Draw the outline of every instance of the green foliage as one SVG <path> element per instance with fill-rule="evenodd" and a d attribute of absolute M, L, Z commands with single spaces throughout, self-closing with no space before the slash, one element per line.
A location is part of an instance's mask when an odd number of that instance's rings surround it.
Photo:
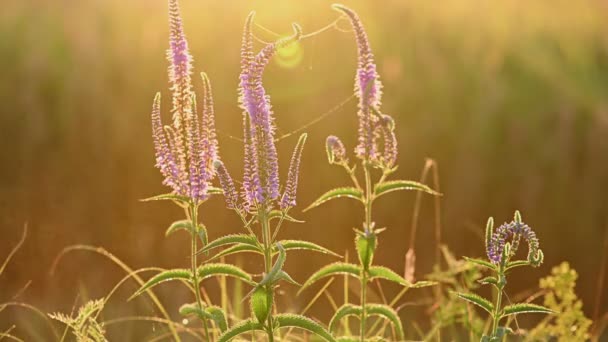
<path fill-rule="evenodd" d="M 555 340 L 560 342 L 573 341 L 587 341 L 589 338 L 589 331 L 592 321 L 585 316 L 583 310 L 583 303 L 577 296 L 575 292 L 576 282 L 578 275 L 576 271 L 570 267 L 567 261 L 553 268 L 550 275 L 540 280 L 540 288 L 547 291 L 544 297 L 544 305 L 555 313 L 542 321 L 533 329 L 530 332 L 526 338 L 528 341 L 549 340 Z"/>
<path fill-rule="evenodd" d="M 336 188 L 329 191 L 322 195 L 314 202 L 305 209 L 303 211 L 305 212 L 322 204 L 330 200 L 342 197 L 355 199 L 363 203 L 364 199 L 363 193 L 360 189 L 352 187 L 344 187 L 342 188 Z"/>
<path fill-rule="evenodd" d="M 395 191 L 406 190 L 410 190 L 421 191 L 429 194 L 436 195 L 440 195 L 439 193 L 433 190 L 429 187 L 421 183 L 415 181 L 405 180 L 395 180 L 391 181 L 386 181 L 375 185 L 374 189 L 374 193 L 375 199 L 385 194 Z"/>
<path fill-rule="evenodd" d="M 342 275 L 346 274 L 359 278 L 361 270 L 359 266 L 353 264 L 342 262 L 336 262 L 331 264 L 330 264 L 323 267 L 312 275 L 309 278 L 302 286 L 299 292 L 303 291 L 303 290 L 311 285 L 317 281 L 321 279 L 329 276 Z"/>
<path fill-rule="evenodd" d="M 393 326 L 395 327 L 399 340 L 404 340 L 404 332 L 402 324 L 398 314 L 394 309 L 387 305 L 379 304 L 368 304 L 366 310 L 369 315 L 377 315 L 382 317 L 390 321 Z"/>
<path fill-rule="evenodd" d="M 159 273 L 150 279 L 135 292 L 128 300 L 130 300 L 137 296 L 138 296 L 147 290 L 161 283 L 169 281 L 178 280 L 184 280 L 189 281 L 192 277 L 192 271 L 185 269 L 174 269 L 170 270 L 166 270 Z"/>
<path fill-rule="evenodd" d="M 518 304 L 508 305 L 504 307 L 502 313 L 501 317 L 505 317 L 511 315 L 522 313 L 542 313 L 549 314 L 553 313 L 553 311 L 545 307 L 538 305 L 530 303 L 520 303 Z"/>
<path fill-rule="evenodd" d="M 280 328 L 287 327 L 293 327 L 309 331 L 329 342 L 335 342 L 335 340 L 331 334 L 322 326 L 318 323 L 306 317 L 301 315 L 289 314 L 278 314 L 275 318 Z"/>
<path fill-rule="evenodd" d="M 368 269 L 372 263 L 375 250 L 377 246 L 377 238 L 375 232 L 368 231 L 365 233 L 357 232 L 355 239 L 355 244 L 357 251 L 360 263 L 363 267 L 364 271 Z"/>
<path fill-rule="evenodd" d="M 480 259 L 465 257 L 463 257 L 463 259 L 470 263 L 487 268 L 491 269 L 492 270 L 496 270 L 496 267 L 491 263 L 487 261 Z"/>
<path fill-rule="evenodd" d="M 247 332 L 254 331 L 264 331 L 264 327 L 262 323 L 256 322 L 252 319 L 248 319 L 240 322 L 230 328 L 221 334 L 216 342 L 227 342 L 240 335 Z"/>
<path fill-rule="evenodd" d="M 257 287 L 251 296 L 250 303 L 251 309 L 258 322 L 263 323 L 265 322 L 271 309 L 272 305 L 272 297 L 267 291 L 265 287 Z"/>
<path fill-rule="evenodd" d="M 239 243 L 223 250 L 207 260 L 209 261 L 216 260 L 222 257 L 234 254 L 245 252 L 249 252 L 258 254 L 263 255 L 263 253 L 258 246 L 252 246 L 248 244 L 243 244 Z"/>
<path fill-rule="evenodd" d="M 282 240 L 278 242 L 283 246 L 286 251 L 293 250 L 305 250 L 319 252 L 325 254 L 327 254 L 338 257 L 342 257 L 340 255 L 326 248 L 314 243 L 306 241 L 298 240 Z M 276 248 L 277 247 L 273 248 L 273 252 L 276 252 Z"/>
<path fill-rule="evenodd" d="M 337 309 L 330 321 L 329 326 L 329 331 L 334 331 L 342 318 L 349 316 L 361 316 L 361 306 L 346 303 Z"/>
<path fill-rule="evenodd" d="M 226 315 L 224 311 L 220 308 L 216 306 L 207 306 L 200 309 L 197 303 L 192 303 L 190 304 L 185 304 L 180 307 L 179 312 L 182 316 L 187 316 L 194 315 L 203 321 L 207 319 L 214 321 L 221 332 L 227 331 L 227 326 Z"/>
<path fill-rule="evenodd" d="M 202 280 L 214 276 L 230 276 L 241 280 L 252 285 L 253 283 L 251 276 L 240 268 L 234 265 L 221 263 L 208 263 L 198 267 L 197 272 L 199 279 Z"/>
<path fill-rule="evenodd" d="M 77 342 L 106 342 L 107 340 L 104 335 L 105 332 L 103 324 L 97 321 L 98 314 L 103 310 L 105 303 L 104 299 L 89 301 L 80 308 L 77 315 L 73 317 L 60 313 L 49 314 L 49 317 L 63 323 L 70 328 Z"/>
<path fill-rule="evenodd" d="M 203 252 L 207 252 L 213 249 L 227 245 L 232 244 L 239 244 L 248 245 L 259 249 L 259 245 L 257 241 L 256 237 L 248 234 L 229 234 L 231 235 L 226 235 L 216 239 L 210 242 L 201 249 L 199 253 Z"/>
<path fill-rule="evenodd" d="M 494 314 L 494 306 L 491 302 L 484 298 L 480 296 L 473 293 L 455 293 L 458 297 L 476 305 L 482 308 L 486 311 L 491 315 L 493 316 Z"/>

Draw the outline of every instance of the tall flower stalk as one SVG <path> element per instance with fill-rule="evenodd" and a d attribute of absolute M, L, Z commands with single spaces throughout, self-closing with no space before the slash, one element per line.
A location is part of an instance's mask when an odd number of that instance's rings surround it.
<path fill-rule="evenodd" d="M 494 221 L 491 217 L 487 220 L 485 237 L 486 245 L 486 253 L 489 261 L 464 257 L 468 261 L 491 271 L 495 274 L 484 278 L 478 282 L 487 285 L 492 285 L 496 290 L 495 302 L 493 303 L 488 300 L 473 293 L 455 293 L 458 297 L 482 308 L 489 313 L 492 322 L 490 334 L 482 336 L 482 341 L 502 341 L 507 335 L 514 332 L 507 326 L 500 326 L 500 321 L 504 318 L 522 313 L 553 313 L 550 309 L 531 303 L 518 303 L 503 306 L 502 300 L 505 287 L 507 283 L 506 273 L 517 267 L 526 266 L 538 267 L 543 261 L 543 253 L 539 246 L 539 242 L 533 230 L 523 222 L 520 213 L 516 210 L 513 221 L 505 223 L 494 230 Z M 512 260 L 516 254 L 522 239 L 528 243 L 528 254 L 526 260 Z"/>
<path fill-rule="evenodd" d="M 328 265 L 316 272 L 302 287 L 302 290 L 322 278 L 340 274 L 346 274 L 359 279 L 361 290 L 359 306 L 347 302 L 337 310 L 330 323 L 330 330 L 336 328 L 341 319 L 349 315 L 359 316 L 360 320 L 359 339 L 365 341 L 367 334 L 367 320 L 370 315 L 377 315 L 389 320 L 396 330 L 399 339 L 403 339 L 403 328 L 396 311 L 388 305 L 368 303 L 367 296 L 367 288 L 370 281 L 378 278 L 395 282 L 408 288 L 428 286 L 434 283 L 424 281 L 413 284 L 386 267 L 373 265 L 373 259 L 378 243 L 378 236 L 385 228 L 377 228 L 373 219 L 372 211 L 374 201 L 381 196 L 390 192 L 400 190 L 415 190 L 437 195 L 431 188 L 417 182 L 402 180 L 387 180 L 390 175 L 396 171 L 397 153 L 397 141 L 394 133 L 395 123 L 391 116 L 381 112 L 381 94 L 382 85 L 364 27 L 356 12 L 342 5 L 336 5 L 332 7 L 346 17 L 352 25 L 358 50 L 358 66 L 355 75 L 355 95 L 358 99 L 358 143 L 354 151 L 361 164 L 364 179 L 362 187 L 357 176 L 355 165 L 351 165 L 346 155 L 345 147 L 337 136 L 328 136 L 326 143 L 327 154 L 329 163 L 343 167 L 352 181 L 352 186 L 332 189 L 324 194 L 306 209 L 310 209 L 334 198 L 343 197 L 355 199 L 363 205 L 364 219 L 361 231 L 356 229 L 355 243 L 359 261 L 358 265 L 340 262 Z"/>
<path fill-rule="evenodd" d="M 290 216 L 289 212 L 296 204 L 296 195 L 301 157 L 306 139 L 306 134 L 301 135 L 293 152 L 285 184 L 280 187 L 277 149 L 275 145 L 275 121 L 269 97 L 262 83 L 264 70 L 278 49 L 298 41 L 302 35 L 300 27 L 294 23 L 294 33 L 290 36 L 265 45 L 258 53 L 254 53 L 252 28 L 255 14 L 253 12 L 246 18 L 241 51 L 241 71 L 239 79 L 239 103 L 243 111 L 244 147 L 244 168 L 242 186 L 240 195 L 226 166 L 219 160 L 214 164 L 226 202 L 226 207 L 235 211 L 242 221 L 246 233 L 223 236 L 207 244 L 200 252 L 208 252 L 219 247 L 227 247 L 212 257 L 213 259 L 241 252 L 252 252 L 261 255 L 263 259 L 264 271 L 260 281 L 250 282 L 253 288 L 247 296 L 249 298 L 253 317 L 234 326 L 219 337 L 218 342 L 227 341 L 245 332 L 257 330 L 265 332 L 269 341 L 274 341 L 279 328 L 296 327 L 310 331 L 329 341 L 335 340 L 322 326 L 310 319 L 300 315 L 274 313 L 276 287 L 282 282 L 298 285 L 283 269 L 286 258 L 286 252 L 290 250 L 302 249 L 335 255 L 335 253 L 308 241 L 292 240 L 278 240 L 277 237 L 284 221 L 300 222 Z"/>
<path fill-rule="evenodd" d="M 189 270 L 175 269 L 162 272 L 153 277 L 140 288 L 133 296 L 133 298 L 161 282 L 169 280 L 181 280 L 188 284 L 194 293 L 195 303 L 183 305 L 179 312 L 186 316 L 195 316 L 201 320 L 204 328 L 206 340 L 212 340 L 207 321 L 213 322 L 219 332 L 227 329 L 226 315 L 221 309 L 203 301 L 200 289 L 201 281 L 209 276 L 224 275 L 232 276 L 251 283 L 251 276 L 235 266 L 226 264 L 198 264 L 199 239 L 204 248 L 208 241 L 206 228 L 199 220 L 199 208 L 212 194 L 221 194 L 222 190 L 212 186 L 212 181 L 216 174 L 214 164 L 218 162 L 218 144 L 215 131 L 212 89 L 210 81 L 205 73 L 201 73 L 202 86 L 203 90 L 200 117 L 192 82 L 192 59 L 184 31 L 177 0 L 169 0 L 170 47 L 167 52 L 167 58 L 169 62 L 169 78 L 172 97 L 172 123 L 164 126 L 161 119 L 161 95 L 157 93 L 153 102 L 152 115 L 152 130 L 156 159 L 156 166 L 164 177 L 163 184 L 171 188 L 173 192 L 146 199 L 150 200 L 171 200 L 184 210 L 186 219 L 174 222 L 166 231 L 166 236 L 178 230 L 189 231 L 191 238 L 191 261 Z"/>

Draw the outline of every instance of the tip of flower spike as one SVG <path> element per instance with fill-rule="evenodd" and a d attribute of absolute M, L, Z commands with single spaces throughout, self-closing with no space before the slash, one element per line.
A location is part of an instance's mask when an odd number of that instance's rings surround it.
<path fill-rule="evenodd" d="M 213 162 L 213 166 L 216 170 L 222 167 L 223 165 L 223 163 L 219 160 L 214 160 Z"/>
<path fill-rule="evenodd" d="M 251 11 L 248 15 L 246 19 L 246 23 L 245 26 L 248 27 L 252 24 L 256 13 L 255 11 Z"/>
<path fill-rule="evenodd" d="M 336 4 L 338 3 L 331 5 L 332 9 L 342 12 L 351 11 L 350 8 L 347 7 L 341 4 Z"/>
<path fill-rule="evenodd" d="M 294 31 L 294 35 L 296 40 L 298 40 L 301 38 L 302 34 L 302 27 L 298 24 L 296 23 L 292 23 L 292 27 Z"/>

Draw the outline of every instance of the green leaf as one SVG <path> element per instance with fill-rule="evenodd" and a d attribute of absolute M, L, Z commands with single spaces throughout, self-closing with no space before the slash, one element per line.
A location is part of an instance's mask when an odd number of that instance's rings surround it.
<path fill-rule="evenodd" d="M 495 277 L 489 276 L 479 280 L 477 281 L 481 284 L 487 285 L 485 284 L 491 284 L 497 286 L 498 286 L 498 281 Z"/>
<path fill-rule="evenodd" d="M 476 265 L 488 268 L 492 270 L 496 270 L 496 266 L 491 263 L 487 261 L 480 259 L 465 257 L 462 258 L 467 261 Z"/>
<path fill-rule="evenodd" d="M 335 253 L 330 250 L 326 248 L 311 242 L 299 240 L 281 240 L 280 242 L 286 251 L 289 250 L 305 250 L 314 251 L 335 256 L 337 257 L 341 257 L 339 254 Z M 272 249 L 276 254 L 276 247 Z"/>
<path fill-rule="evenodd" d="M 225 276 L 230 276 L 241 280 L 245 282 L 250 284 L 254 284 L 250 275 L 239 267 L 230 264 L 218 263 L 208 263 L 198 267 L 197 272 L 199 279 L 202 280 L 214 276 L 222 275 Z"/>
<path fill-rule="evenodd" d="M 318 199 L 305 209 L 302 211 L 305 212 L 315 207 L 316 207 L 325 202 L 336 198 L 343 197 L 355 199 L 363 203 L 363 194 L 362 190 L 352 187 L 344 187 L 342 188 L 336 188 L 329 191 L 319 197 Z"/>
<path fill-rule="evenodd" d="M 276 281 L 282 280 L 293 285 L 300 286 L 302 285 L 300 284 L 293 279 L 288 273 L 283 270 L 280 270 L 276 277 Z"/>
<path fill-rule="evenodd" d="M 511 269 L 523 266 L 529 266 L 530 264 L 531 263 L 527 260 L 516 260 L 518 261 L 514 261 L 508 262 L 508 264 L 506 266 L 505 271 L 507 271 Z"/>
<path fill-rule="evenodd" d="M 224 332 L 218 338 L 217 342 L 227 342 L 241 334 L 252 331 L 264 331 L 264 327 L 262 323 L 256 322 L 252 319 L 249 319 L 242 321 L 232 327 Z"/>
<path fill-rule="evenodd" d="M 383 317 L 391 322 L 394 327 L 395 327 L 399 340 L 404 340 L 404 332 L 402 324 L 398 314 L 394 309 L 387 305 L 379 304 L 368 304 L 366 308 L 367 313 L 371 315 L 377 315 Z"/>
<path fill-rule="evenodd" d="M 360 275 L 360 269 L 358 265 L 348 263 L 340 262 L 336 262 L 323 267 L 312 275 L 310 277 L 302 286 L 299 291 L 298 294 L 306 288 L 322 278 L 330 276 L 347 274 L 358 278 Z"/>
<path fill-rule="evenodd" d="M 172 223 L 166 231 L 164 236 L 168 236 L 174 232 L 180 230 L 180 229 L 185 230 L 193 234 L 192 223 L 190 220 L 180 220 Z"/>
<path fill-rule="evenodd" d="M 551 314 L 555 312 L 542 306 L 530 303 L 520 303 L 518 304 L 508 305 L 504 307 L 503 312 L 501 317 L 505 317 L 505 316 L 523 313 L 540 313 Z"/>
<path fill-rule="evenodd" d="M 503 326 L 499 326 L 497 329 L 497 341 L 502 341 L 504 337 L 510 334 L 514 334 L 514 332 L 511 328 Z"/>
<path fill-rule="evenodd" d="M 489 314 L 493 316 L 494 306 L 493 304 L 486 299 L 475 294 L 471 293 L 456 293 L 456 295 L 460 298 L 472 303 L 482 308 L 488 312 Z"/>
<path fill-rule="evenodd" d="M 331 334 L 322 326 L 318 323 L 304 316 L 292 314 L 280 314 L 276 316 L 275 315 L 274 320 L 278 322 L 279 327 L 294 327 L 309 331 L 313 333 L 327 341 L 331 342 L 335 342 L 335 340 Z"/>
<path fill-rule="evenodd" d="M 225 256 L 242 252 L 250 252 L 259 254 L 263 254 L 259 247 L 239 243 L 239 244 L 234 245 L 218 253 L 209 259 L 207 260 L 209 261 L 216 260 L 224 256 Z"/>
<path fill-rule="evenodd" d="M 206 312 L 210 315 L 212 320 L 214 321 L 221 332 L 225 332 L 226 331 L 228 327 L 225 313 L 220 307 L 216 306 L 210 306 L 205 309 Z"/>
<path fill-rule="evenodd" d="M 191 280 L 192 274 L 189 270 L 185 269 L 173 269 L 169 270 L 163 271 L 154 276 L 141 286 L 139 290 L 132 295 L 128 300 L 129 301 L 135 297 L 139 295 L 145 291 L 159 284 L 167 281 L 178 280 Z"/>
<path fill-rule="evenodd" d="M 305 221 L 295 219 L 283 211 L 279 210 L 272 210 L 268 215 L 268 220 L 276 219 L 277 218 L 281 218 L 287 221 L 297 223 L 304 223 Z"/>
<path fill-rule="evenodd" d="M 237 244 L 235 243 L 245 244 L 256 247 L 258 246 L 256 237 L 248 234 L 229 234 L 231 235 L 226 235 L 216 239 L 210 242 L 197 253 L 205 252 L 209 251 L 215 248 L 230 244 Z"/>
<path fill-rule="evenodd" d="M 355 238 L 355 243 L 359 259 L 361 265 L 363 265 L 364 269 L 368 269 L 371 264 L 373 260 L 374 253 L 377 246 L 377 236 L 373 233 L 358 233 Z"/>
<path fill-rule="evenodd" d="M 203 225 L 199 225 L 198 228 L 198 236 L 201 241 L 202 245 L 202 246 L 206 246 L 208 243 L 208 236 L 206 227 Z M 207 251 L 206 253 L 205 251 L 205 255 L 208 255 Z"/>
<path fill-rule="evenodd" d="M 257 287 L 254 291 L 251 297 L 250 302 L 251 309 L 258 322 L 263 323 L 265 322 L 271 309 L 272 305 L 272 296 L 269 297 L 267 291 L 265 287 Z"/>
<path fill-rule="evenodd" d="M 173 193 L 165 193 L 167 194 L 163 194 L 143 199 L 139 200 L 142 202 L 154 201 L 167 200 L 176 201 L 184 203 L 188 203 L 190 199 L 189 198 L 185 196 L 181 196 Z"/>
<path fill-rule="evenodd" d="M 334 315 L 331 319 L 329 325 L 329 330 L 333 332 L 342 318 L 349 316 L 361 316 L 361 307 L 356 305 L 350 304 L 345 304 L 336 310 Z"/>
<path fill-rule="evenodd" d="M 414 288 L 421 288 L 425 287 L 434 286 L 438 284 L 437 282 L 433 281 L 419 281 L 414 283 L 409 287 Z"/>
<path fill-rule="evenodd" d="M 260 283 L 256 286 L 263 286 L 274 283 L 276 280 L 277 276 L 282 269 L 286 259 L 286 254 L 285 250 L 280 243 L 278 243 L 275 245 L 279 252 L 279 256 L 278 256 L 277 260 L 269 272 L 264 277 Z"/>
<path fill-rule="evenodd" d="M 395 180 L 393 181 L 389 181 L 377 184 L 374 189 L 374 194 L 376 198 L 393 191 L 406 190 L 411 190 L 422 191 L 434 195 L 441 195 L 441 194 L 433 190 L 428 186 L 421 183 L 415 181 L 403 180 Z"/>
<path fill-rule="evenodd" d="M 411 287 L 412 284 L 399 275 L 397 273 L 386 267 L 380 266 L 373 266 L 369 268 L 368 273 L 371 279 L 379 278 L 384 279 L 395 282 L 399 284 L 404 286 Z"/>

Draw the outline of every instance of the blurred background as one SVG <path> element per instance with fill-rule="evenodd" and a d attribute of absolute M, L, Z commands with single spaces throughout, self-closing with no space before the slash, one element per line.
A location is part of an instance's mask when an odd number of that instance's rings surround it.
<path fill-rule="evenodd" d="M 599 299 L 597 290 L 608 222 L 608 4 L 604 1 L 512 1 L 450 0 L 444 1 L 398 0 L 378 2 L 346 1 L 364 20 L 385 87 L 382 110 L 395 117 L 400 148 L 398 178 L 418 179 L 427 157 L 439 164 L 443 240 L 457 256 L 484 256 L 483 228 L 489 215 L 499 222 L 509 221 L 517 208 L 539 237 L 546 261 L 541 268 L 513 272 L 507 291 L 515 293 L 534 288 L 551 267 L 567 259 L 580 275 L 577 289 L 589 318 L 608 310 L 608 294 Z M 98 298 L 109 292 L 125 273 L 106 259 L 91 253 L 75 252 L 61 262 L 53 276 L 49 272 L 54 259 L 63 248 L 76 243 L 102 246 L 133 268 L 188 266 L 188 236 L 163 237 L 166 227 L 184 214 L 171 203 L 142 203 L 137 200 L 167 191 L 155 167 L 149 115 L 155 91 L 162 91 L 164 119 L 169 120 L 169 98 L 165 54 L 168 43 L 167 5 L 164 0 L 3 1 L 0 24 L 0 260 L 8 254 L 28 225 L 28 239 L 0 277 L 0 303 L 21 292 L 18 299 L 48 311 L 69 311 L 77 298 Z M 356 140 L 356 101 L 351 98 L 357 50 L 347 22 L 340 21 L 339 26 L 302 41 L 298 47 L 279 56 L 265 73 L 265 86 L 272 99 L 281 135 L 306 127 L 309 137 L 303 159 L 296 217 L 307 221 L 282 228 L 282 237 L 312 240 L 340 253 L 352 252 L 353 230 L 363 219 L 361 209 L 355 202 L 335 201 L 306 213 L 300 211 L 325 190 L 350 183 L 341 169 L 327 164 L 324 148 L 325 137 L 331 133 L 341 137 L 351 152 Z M 307 33 L 323 27 L 338 17 L 326 1 L 231 1 L 181 0 L 182 13 L 197 72 L 207 71 L 214 89 L 216 117 L 222 158 L 237 179 L 241 169 L 241 112 L 236 103 L 241 33 L 247 12 L 257 10 L 256 23 L 284 35 L 296 21 Z M 415 193 L 400 192 L 385 197 L 374 206 L 376 223 L 389 228 L 381 237 L 377 261 L 402 272 L 409 239 Z M 431 271 L 434 263 L 433 198 L 424 196 L 416 245 L 418 278 Z M 239 221 L 218 197 L 202 206 L 202 218 L 212 238 L 240 231 Z M 125 302 L 136 286 L 127 283 L 105 313 L 107 317 L 154 314 L 153 307 L 144 300 Z M 301 283 L 317 268 L 335 260 L 323 255 L 294 251 L 288 258 L 286 268 Z M 44 340 L 48 331 L 26 331 L 41 322 L 30 313 L 13 308 L 0 314 L 0 331 L 15 317 L 20 318 L 20 331 L 33 340 Z M 177 307 L 191 298 L 175 284 L 158 287 L 161 298 L 177 320 Z M 295 298 L 295 287 L 285 286 L 279 303 L 286 310 L 297 311 L 307 304 L 314 290 Z M 278 142 L 283 178 L 298 134 L 291 134 Z M 332 315 L 328 302 L 321 298 L 310 314 L 325 321 Z M 259 271 L 259 260 L 253 257 L 238 261 L 246 270 Z M 424 308 L 403 312 L 406 318 L 425 321 Z M 260 26 L 254 34 L 269 41 L 275 38 Z M 405 299 L 416 302 L 426 293 L 411 291 Z M 216 281 L 206 281 L 209 293 L 217 293 Z M 330 287 L 339 295 L 341 280 Z M 399 290 L 387 285 L 387 297 Z"/>

